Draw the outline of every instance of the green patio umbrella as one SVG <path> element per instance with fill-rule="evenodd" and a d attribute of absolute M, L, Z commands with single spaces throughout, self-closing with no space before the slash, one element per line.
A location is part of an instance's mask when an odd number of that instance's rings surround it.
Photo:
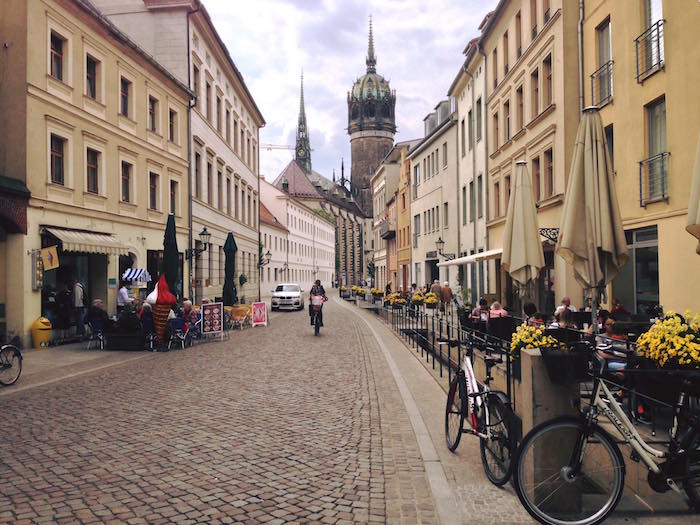
<path fill-rule="evenodd" d="M 229 232 L 223 248 L 225 256 L 225 271 L 223 291 L 223 304 L 226 306 L 232 306 L 238 303 L 237 291 L 235 283 L 235 254 L 237 250 L 237 246 L 232 232 Z"/>
<path fill-rule="evenodd" d="M 161 274 L 165 275 L 165 279 L 171 292 L 175 295 L 179 295 L 177 287 L 179 279 L 179 253 L 177 245 L 174 214 L 169 214 L 167 222 L 164 237 L 163 248 L 163 254 Z"/>

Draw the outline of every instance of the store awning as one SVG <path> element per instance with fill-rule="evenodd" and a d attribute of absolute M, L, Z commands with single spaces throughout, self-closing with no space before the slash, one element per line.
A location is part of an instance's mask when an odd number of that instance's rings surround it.
<path fill-rule="evenodd" d="M 106 234 L 94 233 L 81 231 L 69 230 L 53 227 L 45 227 L 44 230 L 59 239 L 62 243 L 62 251 L 92 253 L 114 255 L 128 255 L 129 251 L 127 247 L 122 244 L 113 236 Z"/>
<path fill-rule="evenodd" d="M 503 249 L 500 248 L 485 251 L 443 262 L 437 264 L 439 267 L 458 266 L 465 264 L 473 263 L 485 260 L 497 258 L 502 255 Z"/>
<path fill-rule="evenodd" d="M 127 281 L 147 282 L 151 282 L 152 278 L 146 269 L 140 268 L 130 268 L 124 271 L 122 276 L 122 280 Z"/>

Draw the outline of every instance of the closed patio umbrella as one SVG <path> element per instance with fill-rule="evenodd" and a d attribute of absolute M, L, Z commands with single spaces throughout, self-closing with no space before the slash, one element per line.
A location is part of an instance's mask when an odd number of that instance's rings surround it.
<path fill-rule="evenodd" d="M 235 254 L 237 250 L 237 246 L 234 238 L 232 232 L 229 232 L 223 248 L 225 256 L 225 271 L 223 291 L 223 304 L 226 306 L 232 306 L 238 302 L 237 292 L 235 284 Z"/>
<path fill-rule="evenodd" d="M 614 183 L 612 166 L 609 156 L 601 117 L 596 107 L 584 108 L 576 138 L 562 215 L 556 253 L 573 267 L 576 280 L 584 287 L 600 289 L 609 283 L 627 261 L 629 256 Z M 596 312 L 598 298 L 596 293 L 593 310 L 593 325 L 597 327 Z"/>
<path fill-rule="evenodd" d="M 688 209 L 688 216 L 686 230 L 692 235 L 698 239 L 698 245 L 696 249 L 696 253 L 700 254 L 700 138 L 699 136 L 698 144 L 693 172 L 693 177 L 690 195 L 690 199 Z"/>
<path fill-rule="evenodd" d="M 502 266 L 510 275 L 513 280 L 524 286 L 538 277 L 540 269 L 544 266 L 544 258 L 542 246 L 540 239 L 537 215 L 532 186 L 526 167 L 526 161 L 517 161 L 515 166 L 514 185 L 509 201 L 504 231 L 503 244 Z"/>
<path fill-rule="evenodd" d="M 179 278 L 179 254 L 177 244 L 174 214 L 170 214 L 167 220 L 163 245 L 164 247 L 162 265 L 162 272 L 165 276 L 166 281 L 170 290 L 174 295 L 178 295 L 177 285 Z"/>

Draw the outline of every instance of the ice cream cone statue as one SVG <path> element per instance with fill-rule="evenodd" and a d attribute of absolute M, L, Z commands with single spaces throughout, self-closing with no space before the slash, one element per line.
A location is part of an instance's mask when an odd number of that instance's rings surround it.
<path fill-rule="evenodd" d="M 170 291 L 164 275 L 161 276 L 154 290 L 148 296 L 146 300 L 152 307 L 154 325 L 159 341 L 163 342 L 163 339 L 168 317 L 173 305 L 175 305 L 177 300 L 175 296 Z"/>

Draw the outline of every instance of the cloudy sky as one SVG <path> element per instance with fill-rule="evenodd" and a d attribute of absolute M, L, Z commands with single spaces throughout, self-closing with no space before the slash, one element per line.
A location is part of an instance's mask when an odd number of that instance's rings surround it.
<path fill-rule="evenodd" d="M 344 157 L 349 167 L 350 147 L 347 132 L 347 94 L 356 78 L 364 73 L 369 15 L 373 17 L 377 72 L 387 78 L 396 91 L 397 141 L 422 137 L 423 119 L 446 94 L 463 61 L 462 51 L 469 39 L 478 34 L 477 27 L 487 12 L 495 7 L 497 0 L 203 0 L 216 27 L 243 76 L 267 123 L 260 135 L 261 143 L 294 145 L 299 103 L 300 71 L 304 71 L 305 102 L 314 169 L 330 178 L 334 167 L 340 177 L 340 158 Z M 293 156 L 292 151 L 261 149 L 261 173 L 271 182 Z"/>

